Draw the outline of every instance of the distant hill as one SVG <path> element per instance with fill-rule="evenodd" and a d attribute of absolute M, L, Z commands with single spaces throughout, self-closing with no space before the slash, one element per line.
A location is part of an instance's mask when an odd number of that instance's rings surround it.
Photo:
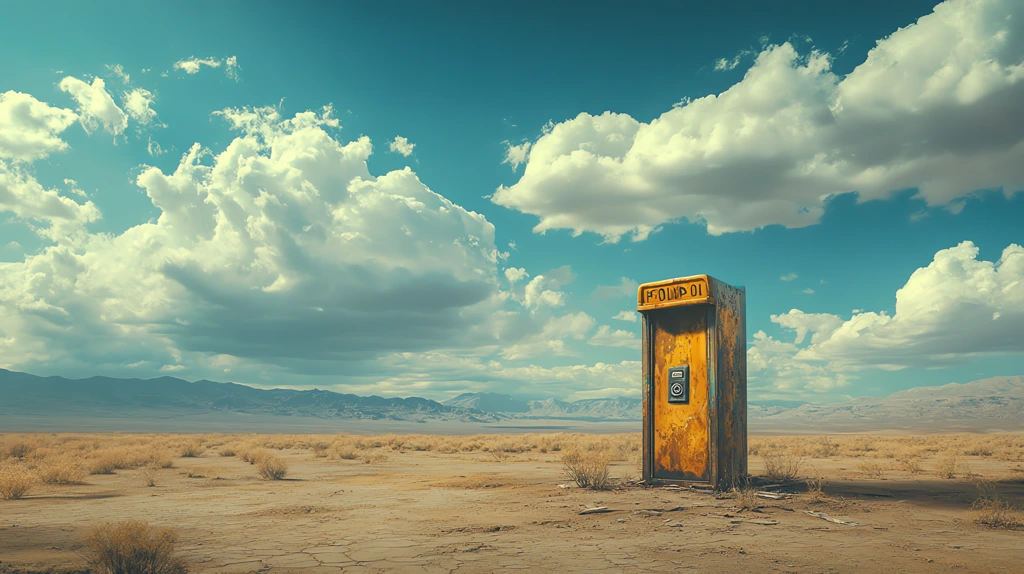
<path fill-rule="evenodd" d="M 233 383 L 219 383 L 206 380 L 191 382 L 171 377 L 151 379 L 122 379 L 103 377 L 73 380 L 60 377 L 42 377 L 0 369 L 0 415 L 46 415 L 54 417 L 124 417 L 156 412 L 162 414 L 193 414 L 227 412 L 324 418 L 417 421 L 436 419 L 466 422 L 493 422 L 501 418 L 492 414 L 472 409 L 444 405 L 432 400 L 420 398 L 385 398 L 377 396 L 365 397 L 322 390 L 260 389 Z"/>
<path fill-rule="evenodd" d="M 919 387 L 895 393 L 885 397 L 862 397 L 847 402 L 818 405 L 807 404 L 770 414 L 766 413 L 751 422 L 759 430 L 814 431 L 831 428 L 837 431 L 860 431 L 874 428 L 941 431 L 976 430 L 996 430 L 1015 431 L 1024 430 L 1024 375 L 990 378 L 963 384 L 956 383 L 932 387 Z"/>
<path fill-rule="evenodd" d="M 320 420 L 419 423 L 441 422 L 483 424 L 518 421 L 520 425 L 536 425 L 545 420 L 633 424 L 641 420 L 642 400 L 624 397 L 567 401 L 554 399 L 526 400 L 499 393 L 464 393 L 442 402 L 417 397 L 401 398 L 366 397 L 323 390 L 258 389 L 244 385 L 203 380 L 190 382 L 172 377 L 142 379 L 42 377 L 0 369 L 0 421 L 32 420 L 37 428 L 58 427 L 61 420 L 145 419 L 222 421 L 227 430 L 240 416 L 250 425 L 261 418 L 299 422 Z M 748 405 L 749 428 L 755 433 L 826 432 L 865 432 L 884 429 L 932 431 L 991 430 L 1024 431 L 1024 376 L 993 378 L 962 384 L 915 388 L 883 397 L 864 397 L 845 402 L 817 405 L 786 401 L 770 401 Z"/>

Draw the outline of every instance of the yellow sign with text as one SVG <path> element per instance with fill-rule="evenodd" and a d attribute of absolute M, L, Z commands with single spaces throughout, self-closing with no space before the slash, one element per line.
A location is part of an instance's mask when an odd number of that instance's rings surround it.
<path fill-rule="evenodd" d="M 710 295 L 709 282 L 707 276 L 694 276 L 663 281 L 641 285 L 638 291 L 638 310 L 641 311 L 665 307 L 705 303 L 714 303 Z"/>

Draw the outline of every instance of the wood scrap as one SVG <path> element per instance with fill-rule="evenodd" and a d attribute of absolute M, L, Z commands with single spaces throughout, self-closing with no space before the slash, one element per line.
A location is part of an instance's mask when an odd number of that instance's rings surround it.
<path fill-rule="evenodd" d="M 588 508 L 583 510 L 579 512 L 579 515 L 595 514 L 600 513 L 604 513 L 613 512 L 615 511 L 605 507 L 595 507 L 593 508 Z"/>
<path fill-rule="evenodd" d="M 775 500 L 779 500 L 783 499 L 788 498 L 788 494 L 784 493 L 778 493 L 770 492 L 760 491 L 756 493 L 756 497 Z"/>
<path fill-rule="evenodd" d="M 813 511 L 804 510 L 804 513 L 813 516 L 820 518 L 824 520 L 838 524 L 850 526 L 860 526 L 863 524 L 854 522 L 847 521 L 840 519 L 834 518 L 824 513 Z"/>

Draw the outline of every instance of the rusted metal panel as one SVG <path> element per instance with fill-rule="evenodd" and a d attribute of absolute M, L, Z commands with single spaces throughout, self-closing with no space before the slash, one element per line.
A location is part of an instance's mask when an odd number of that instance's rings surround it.
<path fill-rule="evenodd" d="M 643 284 L 638 288 L 638 311 L 646 311 L 676 306 L 713 303 L 710 281 L 708 275 L 697 275 L 699 276 L 684 277 Z"/>
<path fill-rule="evenodd" d="M 745 291 L 715 280 L 713 287 L 716 302 L 715 371 L 720 382 L 716 410 L 718 419 L 716 449 L 717 453 L 716 482 L 723 486 L 734 486 L 743 480 L 747 473 L 746 416 L 746 345 L 745 322 Z"/>
<path fill-rule="evenodd" d="M 652 477 L 652 464 L 650 454 L 652 447 L 652 437 L 651 430 L 653 423 L 653 418 L 651 412 L 651 370 L 650 366 L 651 352 L 650 337 L 651 325 L 647 312 L 641 312 L 642 330 L 642 414 L 643 418 L 642 449 L 643 454 L 642 461 L 642 480 L 649 481 Z"/>
<path fill-rule="evenodd" d="M 653 323 L 653 339 L 651 347 L 653 372 L 650 399 L 653 404 L 653 453 L 652 462 L 653 478 L 705 482 L 709 480 L 709 454 L 707 312 L 702 306 L 664 308 L 650 317 Z M 690 368 L 690 399 L 688 404 L 670 404 L 667 399 L 669 382 L 667 375 L 669 367 L 685 366 Z"/>

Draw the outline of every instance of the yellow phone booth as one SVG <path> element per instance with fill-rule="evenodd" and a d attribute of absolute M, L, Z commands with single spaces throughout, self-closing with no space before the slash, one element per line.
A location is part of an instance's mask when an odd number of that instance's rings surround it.
<path fill-rule="evenodd" d="M 737 485 L 745 479 L 747 470 L 745 290 L 728 285 L 707 275 L 698 275 L 643 284 L 638 289 L 638 309 L 643 318 L 642 368 L 643 386 L 643 478 L 648 484 L 665 483 L 704 484 L 718 489 Z"/>

